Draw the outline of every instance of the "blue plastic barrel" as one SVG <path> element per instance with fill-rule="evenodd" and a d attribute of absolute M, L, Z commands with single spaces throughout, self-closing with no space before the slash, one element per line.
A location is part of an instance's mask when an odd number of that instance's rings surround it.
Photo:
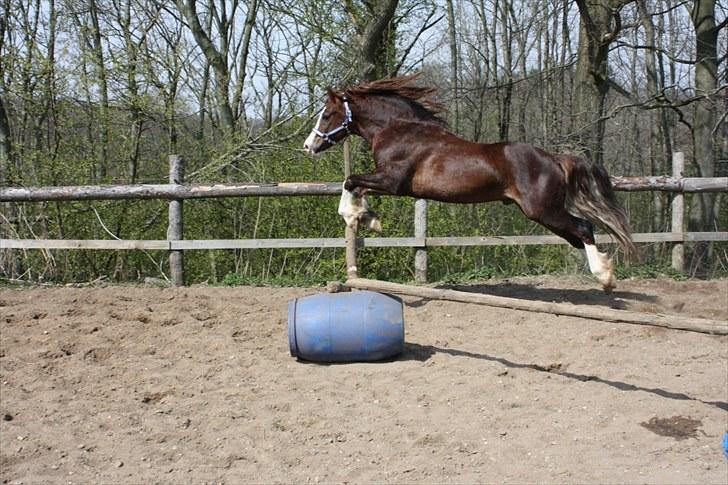
<path fill-rule="evenodd" d="M 288 325 L 290 354 L 298 359 L 321 362 L 373 361 L 394 357 L 402 352 L 404 344 L 403 304 L 401 299 L 391 295 L 368 291 L 332 294 L 322 293 L 294 300 L 289 303 Z"/>

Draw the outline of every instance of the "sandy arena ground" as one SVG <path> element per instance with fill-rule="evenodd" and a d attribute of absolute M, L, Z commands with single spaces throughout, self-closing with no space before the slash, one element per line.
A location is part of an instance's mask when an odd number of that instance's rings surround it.
<path fill-rule="evenodd" d="M 288 354 L 287 301 L 322 289 L 196 287 L 181 289 L 110 286 L 97 288 L 0 289 L 0 483 L 302 483 L 306 482 L 385 483 L 728 483 L 728 462 L 720 445 L 728 424 L 728 338 L 695 333 L 405 297 L 406 351 L 391 362 L 324 365 L 298 362 Z M 486 293 L 728 320 L 728 281 L 692 282 L 645 280 L 623 282 L 611 298 L 603 295 L 592 280 L 578 277 L 511 279 L 469 288 Z"/>

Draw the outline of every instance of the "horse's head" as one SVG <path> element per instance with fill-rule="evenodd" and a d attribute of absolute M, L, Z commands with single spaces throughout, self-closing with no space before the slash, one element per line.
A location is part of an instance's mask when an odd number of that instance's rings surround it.
<path fill-rule="evenodd" d="M 346 138 L 350 133 L 350 126 L 353 120 L 350 105 L 350 100 L 344 95 L 337 94 L 332 89 L 327 90 L 328 97 L 327 101 L 319 116 L 316 124 L 304 143 L 304 147 L 310 154 L 315 155 L 320 153 Z"/>

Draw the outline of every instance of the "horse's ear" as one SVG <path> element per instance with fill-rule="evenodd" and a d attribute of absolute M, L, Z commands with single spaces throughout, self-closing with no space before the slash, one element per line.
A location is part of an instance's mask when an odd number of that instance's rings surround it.
<path fill-rule="evenodd" d="M 340 96 L 330 87 L 328 87 L 326 91 L 329 100 L 333 101 L 337 100 Z"/>

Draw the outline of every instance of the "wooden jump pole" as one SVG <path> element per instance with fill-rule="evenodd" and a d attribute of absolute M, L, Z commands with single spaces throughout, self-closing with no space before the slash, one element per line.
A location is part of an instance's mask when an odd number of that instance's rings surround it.
<path fill-rule="evenodd" d="M 183 200 L 171 200 L 169 203 L 167 241 L 178 241 L 183 239 L 184 230 L 183 215 Z M 177 250 L 170 250 L 169 254 L 170 274 L 172 281 L 175 286 L 184 286 L 184 258 L 183 251 Z M 184 172 L 184 159 L 178 155 L 169 155 L 169 184 L 183 184 Z"/>
<path fill-rule="evenodd" d="M 415 258 L 414 265 L 416 282 L 421 283 L 427 282 L 427 269 L 428 259 L 426 243 L 427 231 L 427 209 L 428 203 L 426 199 L 418 199 L 415 201 L 414 230 L 414 235 L 417 240 L 421 241 L 415 251 Z"/>
<path fill-rule="evenodd" d="M 671 232 L 683 234 L 684 230 L 684 195 L 678 192 L 674 196 L 671 205 Z M 672 249 L 671 256 L 671 260 L 672 268 L 680 272 L 684 272 L 684 261 L 685 245 L 681 242 L 675 244 Z M 684 170 L 684 152 L 675 152 L 672 156 L 672 177 L 678 180 L 682 178 Z"/>
<path fill-rule="evenodd" d="M 345 258 L 347 273 L 347 279 L 358 278 L 358 273 L 356 251 L 356 238 L 358 226 L 358 221 L 355 221 L 351 226 L 347 224 L 345 228 L 345 239 L 346 243 L 345 250 Z M 346 180 L 350 176 L 352 171 L 350 143 L 348 137 L 344 142 L 343 150 L 344 154 L 344 175 Z"/>
<path fill-rule="evenodd" d="M 509 309 L 578 317 L 603 321 L 655 326 L 681 330 L 720 335 L 728 335 L 728 322 L 698 318 L 645 313 L 562 303 L 536 301 L 482 294 L 407 285 L 360 278 L 353 278 L 344 283 L 344 287 L 359 289 L 385 292 L 413 296 L 430 299 L 454 301 L 465 303 L 472 303 Z"/>

